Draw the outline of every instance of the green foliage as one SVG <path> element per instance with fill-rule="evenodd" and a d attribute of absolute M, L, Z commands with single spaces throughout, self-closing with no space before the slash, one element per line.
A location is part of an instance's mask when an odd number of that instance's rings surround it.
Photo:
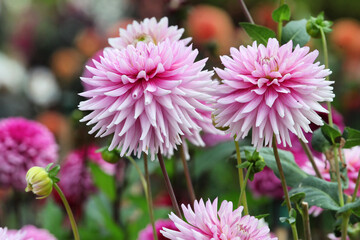
<path fill-rule="evenodd" d="M 310 39 L 310 37 L 306 31 L 306 22 L 308 22 L 304 19 L 301 20 L 291 21 L 284 26 L 281 41 L 283 45 L 291 40 L 292 40 L 294 48 L 297 45 L 304 46 Z"/>
<path fill-rule="evenodd" d="M 292 208 L 289 213 L 289 217 L 281 217 L 279 218 L 280 222 L 284 223 L 285 222 L 289 223 L 290 224 L 296 223 L 296 219 L 297 215 L 296 210 Z"/>
<path fill-rule="evenodd" d="M 330 21 L 324 20 L 324 14 L 322 11 L 316 18 L 314 17 L 310 17 L 306 24 L 306 28 L 307 32 L 311 37 L 316 38 L 320 38 L 321 34 L 321 28 L 325 34 L 332 31 L 331 27 L 333 23 Z"/>
<path fill-rule="evenodd" d="M 346 141 L 345 146 L 344 144 L 343 148 L 351 148 L 355 146 L 359 146 L 360 144 L 360 131 L 355 129 L 349 128 L 351 127 L 346 127 L 343 133 L 343 137 Z"/>
<path fill-rule="evenodd" d="M 355 201 L 350 203 L 347 203 L 337 211 L 337 215 L 338 213 L 339 215 L 345 212 L 350 211 L 356 215 L 356 216 L 360 217 L 360 199 L 359 199 Z"/>
<path fill-rule="evenodd" d="M 115 198 L 115 194 L 116 196 L 115 189 L 115 182 L 114 178 L 103 171 L 98 165 L 93 163 L 89 163 L 90 168 L 93 178 L 95 184 L 112 202 Z"/>
<path fill-rule="evenodd" d="M 267 42 L 269 38 L 275 38 L 276 36 L 275 32 L 268 28 L 258 25 L 245 22 L 241 22 L 240 25 L 247 33 L 252 39 L 253 41 L 257 41 L 258 44 L 262 44 L 267 45 Z"/>
<path fill-rule="evenodd" d="M 40 225 L 51 233 L 59 239 L 66 239 L 67 234 L 69 233 L 65 231 L 61 228 L 58 226 L 62 226 L 62 225 L 64 221 L 64 216 L 62 211 L 60 207 L 53 202 L 53 201 L 49 199 L 46 203 L 39 215 Z"/>
<path fill-rule="evenodd" d="M 56 183 L 60 181 L 60 180 L 61 179 L 57 178 L 57 174 L 58 174 L 60 170 L 60 166 L 58 165 L 56 165 L 52 168 L 51 168 L 53 164 L 54 163 L 50 163 L 50 165 L 49 163 L 45 169 L 48 172 L 48 176 L 52 179 L 53 183 Z"/>
<path fill-rule="evenodd" d="M 289 6 L 286 4 L 284 4 L 280 6 L 280 7 L 273 11 L 272 16 L 272 17 L 275 22 L 287 21 L 291 20 L 290 19 L 291 14 Z"/>
<path fill-rule="evenodd" d="M 313 149 L 319 152 L 325 152 L 329 149 L 331 148 L 331 144 L 324 135 L 320 127 L 319 129 L 315 130 L 313 134 L 311 142 Z"/>
<path fill-rule="evenodd" d="M 329 125 L 325 123 L 321 128 L 321 130 L 326 139 L 333 145 L 340 142 L 341 133 L 337 127 L 336 126 L 332 127 Z"/>
<path fill-rule="evenodd" d="M 299 204 L 305 199 L 306 195 L 304 192 L 299 192 L 297 193 L 296 193 L 290 196 L 290 201 L 296 204 Z"/>

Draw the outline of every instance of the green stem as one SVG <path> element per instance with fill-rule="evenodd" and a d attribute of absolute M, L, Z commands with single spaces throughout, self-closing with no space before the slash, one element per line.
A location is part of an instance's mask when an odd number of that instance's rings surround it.
<path fill-rule="evenodd" d="M 149 212 L 150 221 L 152 226 L 153 232 L 153 236 L 154 240 L 158 240 L 157 232 L 155 227 L 155 223 L 153 205 L 152 194 L 151 189 L 149 173 L 148 168 L 148 162 L 147 155 L 145 154 L 143 154 L 144 164 L 145 173 L 145 177 L 147 184 L 147 188 L 146 192 Z"/>
<path fill-rule="evenodd" d="M 311 232 L 309 216 L 308 208 L 308 204 L 307 202 L 303 202 L 301 203 L 302 207 L 302 214 L 304 229 L 304 234 L 305 240 L 311 240 Z"/>
<path fill-rule="evenodd" d="M 245 193 L 239 200 L 239 207 L 241 204 L 244 208 L 244 214 L 247 215 L 249 214 L 247 202 L 246 195 Z M 239 166 L 242 162 L 241 158 L 239 145 L 237 140 L 236 139 L 236 135 L 234 138 L 235 147 L 236 149 L 237 163 Z M 240 191 L 241 192 L 244 180 L 243 171 L 243 169 L 242 168 L 238 168 L 239 181 Z"/>
<path fill-rule="evenodd" d="M 321 174 L 316 164 L 312 153 L 310 149 L 309 148 L 308 144 L 307 144 L 304 142 L 299 138 L 299 142 L 300 141 L 302 147 L 311 163 L 313 168 L 315 172 L 317 177 L 321 179 L 323 179 Z"/>
<path fill-rule="evenodd" d="M 249 22 L 253 24 L 254 24 L 254 22 L 250 13 L 245 3 L 244 4 L 244 0 L 240 0 L 240 5 L 244 14 L 248 21 Z"/>
<path fill-rule="evenodd" d="M 324 61 L 325 65 L 325 69 L 329 69 L 328 55 L 328 51 L 326 37 L 324 32 L 322 28 L 320 28 L 321 38 L 323 47 Z M 333 127 L 332 111 L 331 104 L 330 102 L 327 102 L 328 114 L 328 121 L 330 126 Z M 329 80 L 329 76 L 327 76 L 326 79 Z"/>
<path fill-rule="evenodd" d="M 183 166 L 184 170 L 184 173 L 186 181 L 188 191 L 190 199 L 193 205 L 194 201 L 195 203 L 196 198 L 194 189 L 191 178 L 190 173 L 187 162 L 185 155 L 185 150 L 182 144 L 180 147 L 180 153 Z"/>
<path fill-rule="evenodd" d="M 147 190 L 147 184 L 144 176 L 141 170 L 140 169 L 140 168 L 136 162 L 132 157 L 128 156 L 126 158 L 132 163 L 136 170 L 139 175 L 141 183 L 142 183 L 144 191 L 146 192 Z"/>
<path fill-rule="evenodd" d="M 278 26 L 278 40 L 281 45 L 281 43 L 282 34 L 283 22 L 281 21 L 279 21 Z M 280 6 L 284 5 L 284 0 L 280 0 Z"/>
<path fill-rule="evenodd" d="M 342 214 L 343 220 L 342 218 L 341 235 L 341 240 L 347 240 L 347 231 L 349 220 L 350 220 L 351 212 L 350 210 L 347 211 Z M 347 204 L 348 203 L 352 201 L 350 196 L 348 196 L 347 200 Z"/>
<path fill-rule="evenodd" d="M 354 202 L 357 196 L 358 191 L 360 183 L 360 170 L 359 170 L 357 178 L 355 187 L 352 197 L 352 202 Z"/>
<path fill-rule="evenodd" d="M 59 195 L 63 203 L 69 218 L 71 225 L 75 240 L 80 240 L 80 238 L 78 230 L 75 219 L 73 215 L 72 211 L 67 200 L 65 196 L 57 184 L 55 182 L 54 187 L 55 189 Z"/>
<path fill-rule="evenodd" d="M 344 206 L 344 201 L 342 187 L 340 172 L 339 165 L 338 155 L 338 151 L 336 147 L 334 147 L 334 158 L 335 162 L 336 178 L 338 186 L 338 190 L 339 198 L 340 207 Z"/>
<path fill-rule="evenodd" d="M 253 163 L 251 163 L 248 168 L 247 171 L 245 178 L 242 185 L 239 199 L 242 199 L 243 197 L 243 195 L 246 189 L 247 182 L 249 178 L 250 173 L 253 166 Z"/>
<path fill-rule="evenodd" d="M 287 185 L 280 159 L 278 152 L 276 140 L 275 135 L 273 135 L 273 140 L 272 145 L 274 154 L 279 172 L 281 182 L 285 198 L 286 205 L 290 216 L 290 213 L 291 209 L 292 209 Z M 298 240 L 298 236 L 296 227 L 296 223 L 292 223 L 291 226 L 292 231 L 294 240 Z"/>

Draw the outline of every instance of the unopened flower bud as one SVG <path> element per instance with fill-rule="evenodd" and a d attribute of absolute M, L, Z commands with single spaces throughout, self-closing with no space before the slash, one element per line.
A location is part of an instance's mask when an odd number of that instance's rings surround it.
<path fill-rule="evenodd" d="M 103 159 L 104 160 L 109 163 L 117 163 L 120 159 L 121 158 L 120 155 L 119 151 L 115 149 L 111 151 L 110 152 L 107 148 L 103 148 L 102 150 L 101 148 L 101 155 Z"/>
<path fill-rule="evenodd" d="M 27 186 L 25 190 L 26 192 L 30 192 L 31 191 L 35 194 L 39 196 L 37 199 L 41 199 L 45 198 L 51 194 L 53 187 L 53 182 L 51 178 L 50 179 L 49 174 L 44 168 L 40 167 L 33 167 L 31 168 L 30 168 L 26 175 Z"/>

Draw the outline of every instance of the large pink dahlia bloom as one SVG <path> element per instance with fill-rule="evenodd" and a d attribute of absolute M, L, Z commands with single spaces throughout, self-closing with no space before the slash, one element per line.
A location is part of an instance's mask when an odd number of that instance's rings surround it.
<path fill-rule="evenodd" d="M 259 225 L 259 220 L 250 215 L 242 216 L 243 207 L 240 207 L 233 211 L 233 202 L 223 201 L 218 211 L 218 202 L 216 198 L 213 203 L 209 200 L 205 204 L 202 199 L 199 202 L 195 200 L 193 212 L 190 205 L 186 207 L 182 205 L 184 215 L 188 223 L 179 218 L 173 213 L 170 214 L 170 218 L 178 229 L 178 231 L 165 228 L 160 232 L 169 239 L 204 240 L 248 240 L 252 239 L 263 240 L 267 240 L 278 239 L 270 237 L 270 231 L 268 227 Z"/>
<path fill-rule="evenodd" d="M 169 38 L 170 42 L 178 41 L 182 41 L 185 45 L 189 43 L 191 39 L 189 38 L 184 39 L 180 40 L 185 29 L 180 29 L 176 26 L 168 26 L 168 17 L 164 17 L 158 22 L 154 17 L 150 19 L 147 18 L 140 22 L 135 21 L 131 24 L 128 25 L 126 29 L 119 28 L 119 37 L 109 39 L 109 44 L 113 47 L 119 49 L 127 48 L 128 45 L 135 45 L 139 42 L 144 42 L 146 43 L 151 42 L 157 44 L 164 41 Z"/>
<path fill-rule="evenodd" d="M 104 50 L 104 55 L 99 62 L 94 61 L 96 68 L 87 67 L 95 75 L 91 78 L 81 78 L 85 82 L 95 87 L 93 90 L 80 94 L 89 99 L 80 103 L 79 108 L 84 111 L 91 110 L 90 114 L 84 117 L 81 121 L 89 121 L 88 124 L 96 124 L 89 133 L 99 132 L 95 135 L 103 137 L 114 133 L 109 149 L 122 148 L 120 155 L 136 153 L 140 156 L 142 152 L 150 153 L 152 160 L 158 152 L 167 155 L 171 155 L 178 144 L 182 143 L 181 136 L 192 136 L 202 130 L 195 120 L 203 121 L 204 119 L 198 111 L 206 111 L 211 112 L 212 108 L 207 105 L 213 100 L 212 95 L 214 91 L 211 72 L 204 70 L 206 59 L 195 62 L 198 51 L 184 45 L 184 43 L 177 41 L 171 43 L 168 39 L 157 44 L 140 42 L 135 45 L 129 45 L 124 49 L 108 48 Z"/>
<path fill-rule="evenodd" d="M 48 164 L 56 161 L 58 156 L 57 152 L 58 148 L 53 135 L 47 128 L 40 123 L 22 118 L 8 118 L 0 121 L 0 187 L 11 187 L 23 191 L 26 186 L 25 176 L 27 171 L 34 166 L 46 167 Z"/>
<path fill-rule="evenodd" d="M 318 55 L 318 51 L 309 52 L 309 48 L 296 46 L 294 51 L 292 41 L 280 47 L 277 39 L 269 39 L 267 46 L 254 42 L 252 46 L 231 49 L 231 57 L 227 56 L 220 57 L 225 67 L 224 70 L 216 68 L 216 72 L 223 80 L 219 88 L 215 113 L 217 126 L 222 127 L 229 127 L 228 131 L 232 136 L 236 135 L 238 139 L 246 137 L 252 128 L 252 143 L 259 149 L 263 146 L 271 145 L 273 133 L 275 134 L 277 142 L 291 145 L 289 131 L 294 133 L 305 142 L 307 142 L 303 132 L 311 132 L 309 125 L 312 122 L 318 125 L 322 125 L 323 121 L 315 111 L 322 112 L 328 112 L 318 103 L 324 101 L 331 101 L 334 97 L 332 90 L 331 81 L 326 81 L 325 77 L 332 72 L 314 61 Z"/>

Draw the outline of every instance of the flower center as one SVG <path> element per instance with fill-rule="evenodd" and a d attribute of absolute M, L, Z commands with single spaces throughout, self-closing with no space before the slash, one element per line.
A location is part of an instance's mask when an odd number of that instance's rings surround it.
<path fill-rule="evenodd" d="M 156 45 L 157 43 L 150 35 L 146 34 L 143 34 L 141 35 L 136 38 L 135 39 L 133 43 L 134 47 L 135 45 L 136 47 L 137 43 L 141 42 L 148 43 L 152 42 L 153 43 Z"/>
<path fill-rule="evenodd" d="M 278 71 L 279 69 L 277 58 L 272 56 L 273 57 L 265 57 L 260 60 L 261 65 L 267 65 L 269 68 L 271 72 Z"/>

